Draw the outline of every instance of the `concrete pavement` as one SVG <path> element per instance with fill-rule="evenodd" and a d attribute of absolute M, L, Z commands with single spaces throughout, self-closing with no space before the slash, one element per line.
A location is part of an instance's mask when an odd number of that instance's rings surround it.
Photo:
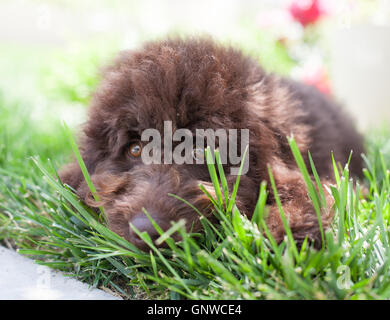
<path fill-rule="evenodd" d="M 0 246 L 0 300 L 58 300 L 114 300 L 119 298 L 99 289 L 91 288 L 86 284 L 62 274 L 47 267 L 36 264 L 33 260 L 27 258 L 13 251 Z"/>

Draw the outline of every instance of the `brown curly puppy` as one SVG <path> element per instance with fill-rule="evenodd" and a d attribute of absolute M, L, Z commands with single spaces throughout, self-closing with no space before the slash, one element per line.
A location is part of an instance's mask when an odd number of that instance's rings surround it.
<path fill-rule="evenodd" d="M 142 211 L 144 207 L 164 231 L 171 226 L 170 222 L 184 217 L 188 229 L 200 230 L 199 215 L 189 206 L 168 194 L 175 194 L 191 203 L 212 220 L 212 207 L 208 198 L 199 188 L 199 184 L 203 184 L 210 193 L 214 193 L 206 164 L 145 164 L 139 156 L 145 143 L 141 141 L 141 134 L 145 129 L 152 128 L 163 132 L 164 121 L 171 121 L 173 131 L 185 127 L 193 132 L 197 129 L 249 129 L 249 171 L 241 177 L 237 198 L 237 205 L 241 212 L 250 217 L 254 210 L 261 181 L 266 180 L 270 186 L 267 170 L 268 164 L 272 167 L 280 197 L 294 237 L 299 244 L 307 237 L 318 246 L 321 242 L 317 217 L 308 197 L 306 187 L 289 148 L 287 137 L 293 134 L 303 155 L 310 150 L 320 176 L 325 183 L 331 179 L 331 150 L 338 162 L 345 163 L 350 155 L 350 150 L 354 151 L 350 168 L 354 175 L 361 176 L 362 164 L 360 155 L 363 151 L 362 139 L 347 116 L 342 113 L 339 106 L 313 88 L 266 73 L 257 63 L 234 48 L 220 45 L 208 38 L 192 39 L 174 39 L 148 43 L 138 50 L 122 52 L 111 67 L 105 71 L 104 78 L 93 99 L 89 112 L 89 117 L 80 140 L 82 155 L 100 197 L 100 203 L 94 202 L 77 163 L 71 163 L 61 171 L 61 180 L 75 189 L 82 200 L 92 207 L 103 205 L 111 229 L 144 250 L 148 248 L 129 226 L 130 222 L 141 231 L 146 231 L 154 239 L 158 238 L 158 234 Z M 274 198 L 271 191 L 268 202 L 270 208 L 267 223 L 277 241 L 281 241 L 285 233 Z M 323 224 L 326 228 L 331 220 L 331 214 L 323 214 Z M 230 191 L 237 176 L 227 176 Z"/>

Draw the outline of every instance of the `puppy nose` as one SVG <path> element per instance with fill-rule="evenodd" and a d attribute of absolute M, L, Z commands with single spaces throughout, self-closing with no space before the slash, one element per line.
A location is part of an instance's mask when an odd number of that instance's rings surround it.
<path fill-rule="evenodd" d="M 160 235 L 156 229 L 150 221 L 146 215 L 142 214 L 137 216 L 129 222 L 140 232 L 147 232 L 154 244 L 156 245 L 155 242 L 160 236 Z M 150 248 L 138 235 L 130 226 L 130 241 L 141 250 L 146 251 L 150 249 Z M 153 220 L 158 224 L 163 231 L 166 231 L 168 228 L 168 224 L 164 223 L 160 219 L 154 218 L 152 215 Z"/>

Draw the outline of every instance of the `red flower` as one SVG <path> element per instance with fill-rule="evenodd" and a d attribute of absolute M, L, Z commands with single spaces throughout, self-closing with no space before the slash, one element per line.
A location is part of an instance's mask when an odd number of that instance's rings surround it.
<path fill-rule="evenodd" d="M 289 11 L 293 18 L 297 21 L 303 26 L 305 27 L 309 24 L 315 23 L 319 18 L 325 14 L 323 8 L 321 7 L 320 0 L 293 0 L 289 7 Z"/>

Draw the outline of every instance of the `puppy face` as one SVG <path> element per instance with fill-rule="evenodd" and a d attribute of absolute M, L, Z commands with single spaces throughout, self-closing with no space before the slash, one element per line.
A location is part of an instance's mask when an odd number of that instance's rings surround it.
<path fill-rule="evenodd" d="M 141 138 L 144 131 L 152 129 L 161 135 L 160 157 L 164 160 L 167 152 L 167 132 L 164 124 L 169 123 L 173 136 L 178 129 L 186 129 L 196 139 L 199 129 L 225 130 L 234 129 L 248 129 L 250 138 L 249 170 L 246 175 L 241 177 L 237 204 L 243 213 L 252 212 L 256 200 L 259 172 L 255 168 L 258 160 L 254 130 L 250 131 L 252 118 L 246 110 L 249 97 L 248 83 L 255 81 L 252 62 L 234 50 L 220 47 L 209 40 L 167 40 L 169 41 L 148 44 L 138 51 L 123 52 L 105 72 L 103 80 L 94 97 L 80 143 L 83 157 L 100 198 L 100 203 L 94 202 L 76 163 L 64 169 L 61 175 L 61 180 L 76 189 L 80 197 L 91 207 L 103 206 L 111 229 L 142 249 L 148 249 L 130 227 L 130 223 L 141 231 L 147 231 L 154 241 L 158 235 L 146 216 L 145 209 L 164 231 L 171 226 L 171 221 L 185 220 L 187 229 L 195 231 L 200 230 L 199 215 L 194 209 L 169 194 L 174 194 L 190 203 L 206 216 L 213 218 L 210 200 L 199 188 L 200 183 L 214 196 L 214 192 L 206 164 L 188 163 L 145 163 L 141 153 L 148 143 Z M 227 179 L 231 190 L 237 176 L 228 175 Z M 196 162 L 197 155 L 193 152 L 198 150 L 195 145 L 191 154 Z M 229 174 L 229 160 L 225 166 L 225 172 Z M 181 142 L 173 141 L 172 148 Z"/>

